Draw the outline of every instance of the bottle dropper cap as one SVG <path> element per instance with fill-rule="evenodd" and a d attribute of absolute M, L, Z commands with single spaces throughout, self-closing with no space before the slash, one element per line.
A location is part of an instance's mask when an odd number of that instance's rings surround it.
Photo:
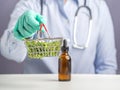
<path fill-rule="evenodd" d="M 69 51 L 69 47 L 67 47 L 67 40 L 64 39 L 63 42 L 63 46 L 61 47 L 61 51 L 64 52 L 68 52 Z"/>

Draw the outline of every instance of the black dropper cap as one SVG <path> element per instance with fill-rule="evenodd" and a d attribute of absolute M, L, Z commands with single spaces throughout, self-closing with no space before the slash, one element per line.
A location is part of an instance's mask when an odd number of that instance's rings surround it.
<path fill-rule="evenodd" d="M 63 46 L 61 47 L 61 51 L 64 52 L 68 52 L 69 51 L 69 47 L 67 47 L 67 40 L 64 39 L 63 42 Z"/>

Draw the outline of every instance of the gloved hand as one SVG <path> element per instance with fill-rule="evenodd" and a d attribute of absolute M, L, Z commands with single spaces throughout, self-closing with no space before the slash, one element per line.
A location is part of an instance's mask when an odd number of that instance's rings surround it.
<path fill-rule="evenodd" d="M 32 11 L 27 11 L 23 13 L 22 16 L 20 16 L 17 22 L 13 31 L 14 35 L 17 39 L 24 40 L 22 39 L 29 38 L 30 37 L 40 29 L 40 24 L 43 24 L 41 23 L 45 24 L 45 21 L 43 17 L 38 13 L 36 13 Z M 42 30 L 43 32 L 45 31 L 43 30 Z"/>

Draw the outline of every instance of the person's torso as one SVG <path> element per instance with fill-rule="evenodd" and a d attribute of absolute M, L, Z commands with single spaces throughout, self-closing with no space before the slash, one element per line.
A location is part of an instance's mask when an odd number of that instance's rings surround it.
<path fill-rule="evenodd" d="M 87 48 L 83 50 L 79 49 L 73 47 L 74 42 L 73 38 L 74 38 L 73 34 L 74 32 L 73 28 L 74 24 L 75 13 L 76 13 L 78 7 L 82 5 L 83 5 L 84 0 L 80 0 L 79 0 L 79 5 L 78 2 L 75 0 L 68 0 L 68 2 L 64 5 L 62 5 L 62 0 L 46 0 L 46 3 L 44 3 L 43 8 L 43 15 L 46 19 L 47 22 L 46 25 L 51 36 L 52 37 L 61 37 L 68 40 L 69 52 L 70 55 L 72 60 L 72 73 L 95 73 L 94 61 L 95 61 L 97 41 L 99 32 L 99 24 L 97 19 L 98 15 L 98 8 L 95 1 L 94 3 L 93 1 L 95 0 L 91 0 L 92 2 L 91 2 L 88 0 L 87 4 L 89 8 L 90 7 L 92 14 L 92 19 L 93 21 L 91 35 L 89 43 Z M 24 73 L 57 73 L 58 71 L 58 58 L 60 57 L 45 57 L 47 58 L 43 58 L 40 60 L 29 60 L 29 58 L 26 59 L 24 63 L 25 64 L 24 67 L 25 68 Z M 84 10 L 79 11 L 78 15 L 77 32 L 75 35 L 77 43 L 84 46 L 88 38 L 89 24 L 89 18 L 88 11 Z M 81 1 L 81 4 L 80 2 Z"/>

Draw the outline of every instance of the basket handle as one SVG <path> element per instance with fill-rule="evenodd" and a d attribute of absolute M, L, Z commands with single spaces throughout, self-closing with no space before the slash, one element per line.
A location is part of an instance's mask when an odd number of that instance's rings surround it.
<path fill-rule="evenodd" d="M 45 25 L 46 24 L 40 24 L 40 33 L 42 31 L 42 27 L 44 27 L 44 28 L 47 33 L 49 38 L 50 38 L 50 35 Z"/>

